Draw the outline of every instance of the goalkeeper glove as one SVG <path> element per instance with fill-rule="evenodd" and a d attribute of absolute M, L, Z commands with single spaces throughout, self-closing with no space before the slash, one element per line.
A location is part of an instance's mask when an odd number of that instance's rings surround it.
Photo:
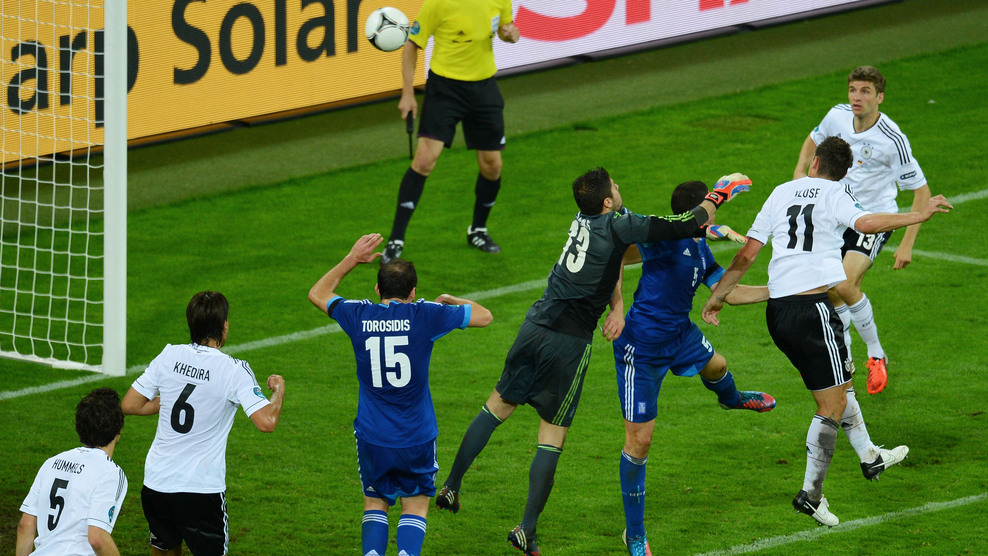
<path fill-rule="evenodd" d="M 748 241 L 746 237 L 736 232 L 727 225 L 711 225 L 706 227 L 705 228 L 705 234 L 707 239 L 712 241 L 727 240 L 733 241 L 740 244 L 744 244 Z"/>
<path fill-rule="evenodd" d="M 723 203 L 727 202 L 732 199 L 734 195 L 749 191 L 752 183 L 748 177 L 740 173 L 734 173 L 729 175 L 721 177 L 716 183 L 712 192 L 708 193 L 705 199 L 711 201 L 714 205 L 718 207 Z"/>

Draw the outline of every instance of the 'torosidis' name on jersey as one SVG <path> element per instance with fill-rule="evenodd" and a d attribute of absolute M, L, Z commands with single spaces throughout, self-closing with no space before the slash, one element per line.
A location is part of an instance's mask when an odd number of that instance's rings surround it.
<path fill-rule="evenodd" d="M 394 332 L 409 331 L 411 328 L 409 319 L 398 319 L 396 320 L 367 320 L 361 321 L 362 325 L 362 332 L 366 333 L 381 332 Z"/>

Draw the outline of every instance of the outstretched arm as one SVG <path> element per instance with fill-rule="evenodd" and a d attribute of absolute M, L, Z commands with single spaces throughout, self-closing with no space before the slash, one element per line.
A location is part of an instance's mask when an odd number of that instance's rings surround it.
<path fill-rule="evenodd" d="M 716 286 L 702 309 L 701 315 L 704 321 L 711 324 L 719 325 L 718 314 L 727 298 L 733 291 L 742 277 L 754 262 L 763 244 L 757 240 L 749 238 L 748 242 L 738 251 L 729 267 Z"/>
<path fill-rule="evenodd" d="M 928 221 L 935 213 L 947 213 L 953 208 L 942 194 L 929 199 L 920 211 L 915 211 L 907 213 L 876 213 L 864 215 L 856 220 L 854 224 L 855 230 L 867 234 L 873 234 L 885 232 Z"/>
<path fill-rule="evenodd" d="M 381 252 L 374 252 L 383 240 L 381 234 L 375 233 L 365 235 L 358 239 L 346 257 L 329 271 L 312 286 L 308 295 L 309 301 L 324 312 L 327 312 L 327 302 L 337 296 L 335 291 L 344 276 L 359 264 L 372 262 L 381 256 Z"/>
<path fill-rule="evenodd" d="M 903 269 L 912 262 L 912 250 L 921 225 L 919 224 L 914 224 L 907 227 L 902 240 L 899 246 L 894 253 L 894 270 Z M 927 183 L 913 191 L 913 197 L 912 212 L 921 212 L 928 203 L 931 197 L 931 193 Z"/>

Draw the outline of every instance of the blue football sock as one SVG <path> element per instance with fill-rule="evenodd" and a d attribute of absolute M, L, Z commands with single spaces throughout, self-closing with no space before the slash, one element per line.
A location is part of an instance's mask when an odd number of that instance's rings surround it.
<path fill-rule="evenodd" d="M 645 482 L 647 458 L 634 458 L 622 450 L 620 464 L 620 479 L 627 531 L 629 537 L 645 535 L 644 520 Z"/>
<path fill-rule="evenodd" d="M 738 404 L 740 397 L 732 373 L 728 370 L 725 375 L 716 381 L 711 381 L 701 376 L 701 380 L 705 387 L 717 394 L 719 402 L 730 407 L 734 407 Z"/>
<path fill-rule="evenodd" d="M 399 551 L 399 556 L 420 556 L 427 526 L 426 519 L 417 515 L 407 514 L 403 514 L 400 518 L 396 535 L 397 547 Z"/>
<path fill-rule="evenodd" d="M 386 512 L 378 510 L 368 510 L 364 512 L 362 524 L 362 540 L 363 554 L 366 556 L 374 551 L 380 556 L 384 556 L 388 541 L 388 520 Z"/>

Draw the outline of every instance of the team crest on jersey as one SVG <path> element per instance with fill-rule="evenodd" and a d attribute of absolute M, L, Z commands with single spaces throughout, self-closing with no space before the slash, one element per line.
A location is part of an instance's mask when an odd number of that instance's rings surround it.
<path fill-rule="evenodd" d="M 861 148 L 861 154 L 862 158 L 866 159 L 870 159 L 873 154 L 873 149 L 870 145 L 866 144 Z"/>

